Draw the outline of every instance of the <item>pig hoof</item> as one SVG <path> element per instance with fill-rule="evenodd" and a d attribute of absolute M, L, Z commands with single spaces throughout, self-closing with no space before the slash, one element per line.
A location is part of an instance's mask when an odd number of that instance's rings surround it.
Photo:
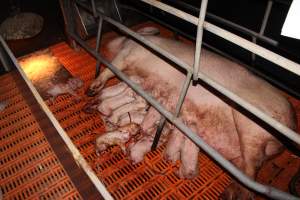
<path fill-rule="evenodd" d="M 241 186 L 236 183 L 231 183 L 222 194 L 221 194 L 219 199 L 222 200 L 254 200 L 254 194 L 245 188 Z"/>
<path fill-rule="evenodd" d="M 87 96 L 92 97 L 96 95 L 96 92 L 95 91 L 91 89 L 87 89 L 85 93 Z"/>

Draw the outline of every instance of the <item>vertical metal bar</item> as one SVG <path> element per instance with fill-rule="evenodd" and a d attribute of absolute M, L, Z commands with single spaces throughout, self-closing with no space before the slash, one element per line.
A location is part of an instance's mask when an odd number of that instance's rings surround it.
<path fill-rule="evenodd" d="M 176 118 L 179 114 L 184 101 L 186 95 L 191 81 L 192 74 L 193 73 L 189 72 L 188 73 L 183 86 L 182 87 L 180 95 L 177 103 L 176 108 L 174 115 Z M 161 133 L 163 129 L 166 122 L 166 118 L 163 116 L 162 116 L 159 123 L 154 139 L 151 149 L 154 150 L 156 149 L 157 145 L 161 135 Z"/>
<path fill-rule="evenodd" d="M 194 59 L 193 74 L 193 80 L 195 83 L 198 79 L 198 75 L 200 60 L 201 48 L 202 44 L 203 28 L 204 18 L 205 18 L 208 1 L 209 0 L 202 0 L 201 5 L 198 22 L 197 29 L 196 47 Z"/>
<path fill-rule="evenodd" d="M 92 9 L 93 15 L 95 18 L 98 16 L 96 9 L 95 0 L 91 0 Z"/>
<path fill-rule="evenodd" d="M 269 18 L 273 3 L 273 0 L 268 0 L 268 2 L 265 12 L 261 26 L 259 34 L 259 36 L 263 36 L 266 28 L 267 23 Z M 253 52 L 252 55 L 252 64 L 253 66 L 256 58 L 256 56 Z M 252 37 L 252 42 L 256 44 L 257 40 L 257 38 L 256 37 Z"/>
<path fill-rule="evenodd" d="M 270 14 L 272 8 L 273 2 L 272 0 L 269 0 L 267 6 L 266 11 L 265 9 L 265 14 L 263 20 L 259 34 L 262 36 L 263 35 L 264 35 L 265 30 Z"/>
<path fill-rule="evenodd" d="M 11 70 L 11 66 L 7 57 L 5 50 L 0 46 L 0 60 L 6 72 L 10 71 Z"/>
<path fill-rule="evenodd" d="M 98 54 L 100 46 L 101 41 L 102 31 L 103 18 L 100 16 L 99 15 L 99 20 L 97 34 L 96 44 L 96 48 L 95 49 Z M 100 60 L 97 59 L 96 65 L 96 69 L 95 76 L 96 77 L 99 75 L 100 71 L 100 64 L 101 64 Z"/>

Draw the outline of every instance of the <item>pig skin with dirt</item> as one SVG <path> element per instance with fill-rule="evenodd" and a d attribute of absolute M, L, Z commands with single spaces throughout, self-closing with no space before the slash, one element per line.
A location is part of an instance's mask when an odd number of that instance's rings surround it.
<path fill-rule="evenodd" d="M 78 100 L 81 98 L 77 95 L 76 90 L 82 87 L 83 86 L 83 82 L 81 79 L 77 78 L 70 78 L 66 83 L 52 84 L 51 82 L 49 89 L 47 90 L 47 94 L 50 96 L 52 101 L 54 101 L 55 100 L 57 96 L 64 94 L 69 94 L 73 96 Z"/>
<path fill-rule="evenodd" d="M 244 173 L 255 180 L 258 170 L 264 161 L 282 152 L 284 148 L 282 144 L 264 129 L 251 120 L 245 115 L 239 112 L 234 108 L 230 106 L 203 87 L 199 84 L 195 86 L 191 85 L 189 89 L 180 114 L 181 119 L 185 122 L 188 127 L 194 126 L 196 131 L 201 138 L 244 172 Z M 200 63 L 200 68 L 202 72 L 263 111 L 275 119 L 284 124 L 291 129 L 295 129 L 296 125 L 293 109 L 285 97 L 283 97 L 279 91 L 263 80 L 257 77 L 238 64 L 205 49 L 202 49 Z M 111 41 L 107 46 L 108 50 L 114 57 L 111 63 L 129 76 L 137 76 L 142 79 L 141 87 L 152 94 L 162 104 L 170 111 L 174 110 L 183 83 L 185 78 L 185 75 L 151 52 L 134 41 L 122 36 Z M 144 37 L 177 57 L 191 66 L 193 65 L 195 46 L 171 39 L 158 36 L 145 35 Z M 234 181 L 225 191 L 220 197 L 224 199 L 252 199 L 254 194 Z M 103 87 L 108 80 L 114 76 L 110 69 L 105 69 L 95 81 L 91 85 L 86 95 L 93 95 L 98 93 Z"/>

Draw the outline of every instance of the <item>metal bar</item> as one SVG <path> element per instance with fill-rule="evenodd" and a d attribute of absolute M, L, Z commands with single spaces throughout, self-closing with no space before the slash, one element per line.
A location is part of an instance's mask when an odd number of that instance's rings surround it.
<path fill-rule="evenodd" d="M 261 26 L 259 34 L 259 36 L 263 36 L 265 31 L 266 27 L 270 14 L 272 8 L 273 2 L 272 0 L 268 0 L 267 6 L 265 12 Z M 256 56 L 253 52 L 252 54 L 252 63 L 254 64 L 256 57 Z M 255 38 L 254 36 L 252 39 L 252 42 L 256 44 L 257 40 L 256 36 Z"/>
<path fill-rule="evenodd" d="M 184 101 L 186 95 L 188 91 L 189 86 L 191 81 L 192 73 L 189 72 L 182 87 L 180 95 L 178 100 L 177 103 L 175 111 L 174 116 L 178 117 L 179 114 Z M 159 141 L 161 134 L 162 131 L 166 121 L 166 118 L 163 116 L 162 116 L 159 123 L 154 139 L 151 149 L 154 150 L 155 150 Z"/>
<path fill-rule="evenodd" d="M 271 11 L 273 3 L 273 1 L 271 0 L 269 0 L 265 11 L 265 15 L 264 15 L 261 27 L 259 34 L 261 35 L 265 35 L 264 34 L 266 27 Z"/>
<path fill-rule="evenodd" d="M 207 12 L 206 17 L 209 18 L 210 18 L 218 22 L 225 24 L 225 25 L 243 33 L 249 36 L 254 36 L 262 41 L 266 42 L 274 46 L 278 46 L 278 42 L 268 37 L 261 35 L 258 33 L 247 28 L 232 22 L 228 20 L 213 14 L 209 12 Z M 171 0 L 169 0 L 181 6 L 190 10 L 191 11 L 199 13 L 199 9 L 191 5 L 190 5 L 183 1 Z"/>
<path fill-rule="evenodd" d="M 96 45 L 96 49 L 95 47 L 96 52 L 99 52 L 100 44 L 101 43 L 102 29 L 103 19 L 100 15 L 99 20 L 97 34 Z M 100 68 L 101 62 L 98 60 L 97 59 L 96 66 L 95 77 L 97 77 L 98 76 L 100 72 Z"/>
<path fill-rule="evenodd" d="M 161 54 L 163 56 L 169 60 L 173 62 L 180 67 L 184 69 L 188 72 L 192 70 L 190 65 L 189 65 L 167 51 L 159 47 L 159 46 L 148 40 L 143 36 L 133 31 L 125 26 L 114 20 L 110 18 L 103 15 L 102 14 L 103 19 L 111 24 L 115 26 L 137 40 L 142 43 L 156 52 Z"/>
<path fill-rule="evenodd" d="M 196 43 L 194 60 L 193 71 L 193 82 L 196 82 L 198 79 L 198 75 L 197 75 L 199 70 L 200 60 L 201 51 L 203 32 L 203 25 L 206 13 L 207 6 L 208 2 L 208 0 L 202 0 L 201 3 L 201 7 L 200 9 L 198 22 L 197 26 L 197 30 Z"/>
<path fill-rule="evenodd" d="M 280 66 L 285 69 L 290 71 L 296 74 L 296 75 L 300 75 L 300 65 L 273 52 L 251 42 L 225 30 L 210 23 L 205 21 L 203 25 L 204 25 L 204 29 L 212 33 L 233 43 L 238 45 L 243 48 L 248 50 L 274 63 Z M 160 2 L 155 0 L 140 0 L 148 4 L 152 5 L 169 13 L 187 21 L 197 26 L 198 20 L 199 19 L 189 14 L 182 11 Z"/>
<path fill-rule="evenodd" d="M 0 37 L 0 41 L 1 45 L 2 45 L 12 61 L 23 78 L 31 91 L 34 97 L 37 101 L 39 104 L 41 108 L 45 113 L 59 134 L 66 144 L 75 160 L 85 172 L 91 180 L 103 197 L 108 200 L 112 200 L 113 199 L 109 192 L 107 191 L 105 187 L 98 178 L 96 174 L 94 173 L 92 168 L 89 165 L 76 147 L 72 142 L 68 135 L 67 134 L 60 125 L 59 123 L 48 107 L 44 102 L 42 98 L 31 82 L 27 77 L 25 73 L 21 67 L 19 65 L 16 59 L 13 54 L 8 47 L 1 36 Z"/>
<path fill-rule="evenodd" d="M 7 58 L 7 56 L 5 51 L 0 45 L 0 60 L 6 72 L 7 72 L 11 70 L 11 66 Z"/>
<path fill-rule="evenodd" d="M 204 42 L 202 44 L 215 52 L 245 67 L 249 70 L 269 81 L 281 88 L 285 90 L 289 93 L 293 95 L 298 98 L 300 98 L 300 94 L 296 91 L 291 88 L 289 88 L 278 81 L 260 72 L 254 68 L 252 68 L 238 60 L 226 53 Z M 174 31 L 187 38 L 191 40 L 195 40 L 195 37 L 192 36 L 168 24 L 156 18 L 142 12 L 134 8 L 128 6 L 122 5 L 121 7 L 124 9 L 128 9 L 136 12 L 160 24 L 168 28 L 169 29 Z"/>
<path fill-rule="evenodd" d="M 215 20 L 225 24 L 226 25 L 239 31 L 250 36 L 253 36 L 261 40 L 262 41 L 266 42 L 274 46 L 278 46 L 278 42 L 268 37 L 261 35 L 258 33 L 242 26 L 225 19 L 215 15 L 211 13 L 207 13 L 207 17 Z"/>
<path fill-rule="evenodd" d="M 108 67 L 119 79 L 123 81 L 127 84 L 136 92 L 144 98 L 155 108 L 172 123 L 187 136 L 193 141 L 203 150 L 228 171 L 237 179 L 242 183 L 248 187 L 262 194 L 264 194 L 275 199 L 300 199 L 287 193 L 281 191 L 273 187 L 264 185 L 256 182 L 244 174 L 236 167 L 230 162 L 224 158 L 215 150 L 207 144 L 195 133 L 188 128 L 181 120 L 165 109 L 151 96 L 144 91 L 141 87 L 134 82 L 129 79 L 126 75 L 110 63 L 100 55 L 91 48 L 82 40 L 74 33 L 69 33 L 77 42 L 93 56 L 98 59 Z M 208 78 L 203 79 L 209 82 L 213 81 Z"/>
<path fill-rule="evenodd" d="M 97 15 L 98 17 L 96 9 L 95 0 L 91 0 L 92 10 L 93 15 L 96 19 Z"/>

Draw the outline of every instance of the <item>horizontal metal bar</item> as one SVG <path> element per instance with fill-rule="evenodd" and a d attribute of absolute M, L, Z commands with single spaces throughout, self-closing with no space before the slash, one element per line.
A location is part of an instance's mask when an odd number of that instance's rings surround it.
<path fill-rule="evenodd" d="M 284 85 L 278 81 L 252 67 L 250 67 L 244 63 L 234 58 L 228 54 L 204 42 L 203 41 L 203 46 L 204 46 L 221 55 L 245 67 L 250 71 L 267 80 L 274 84 L 280 88 L 283 89 L 297 98 L 300 98 L 300 94 L 292 88 L 290 88 Z M 163 26 L 166 27 L 174 32 L 178 33 L 184 37 L 188 39 L 193 40 L 195 41 L 195 37 L 188 34 L 164 22 L 154 17 L 144 13 L 139 10 L 136 9 L 128 6 L 122 5 L 121 4 L 121 8 L 133 11 L 150 19 L 153 21 L 158 23 Z"/>
<path fill-rule="evenodd" d="M 109 192 L 106 189 L 103 183 L 101 183 L 97 176 L 94 172 L 93 170 L 80 153 L 67 134 L 63 129 L 57 120 L 43 100 L 42 98 L 32 83 L 27 77 L 25 73 L 18 63 L 16 59 L 13 54 L 8 47 L 1 36 L 0 37 L 0 42 L 9 56 L 11 60 L 14 64 L 24 80 L 28 86 L 34 97 L 37 101 L 41 108 L 47 116 L 67 146 L 74 159 L 80 166 L 82 168 L 93 183 L 97 189 L 105 199 L 109 200 L 113 199 Z"/>
<path fill-rule="evenodd" d="M 262 41 L 266 42 L 274 46 L 278 46 L 278 42 L 268 37 L 261 35 L 258 33 L 242 26 L 225 19 L 215 15 L 211 13 L 207 13 L 207 17 L 215 20 L 225 24 L 226 25 L 243 33 L 247 35 L 256 37 L 256 38 L 261 40 Z"/>
<path fill-rule="evenodd" d="M 220 23 L 224 23 L 223 24 L 249 36 L 253 36 L 260 40 L 270 44 L 274 46 L 278 46 L 278 42 L 270 38 L 260 34 L 247 28 L 237 24 L 233 22 L 218 16 L 213 14 L 209 12 L 207 12 L 206 17 L 209 18 L 210 18 Z M 169 0 L 191 11 L 199 13 L 199 9 L 183 1 L 171 0 Z"/>
<path fill-rule="evenodd" d="M 278 65 L 283 68 L 292 72 L 299 76 L 300 74 L 300 65 L 273 52 L 251 42 L 225 30 L 210 23 L 205 21 L 204 24 L 204 29 L 214 34 L 235 44 L 266 59 Z M 189 14 L 170 6 L 155 0 L 140 0 L 146 3 L 178 17 L 195 25 L 198 23 L 198 18 L 195 17 Z"/>
<path fill-rule="evenodd" d="M 102 13 L 98 13 L 103 19 L 104 20 L 117 27 L 124 32 L 134 38 L 140 42 L 141 42 L 156 52 L 161 54 L 162 55 L 166 58 L 173 62 L 187 71 L 191 71 L 191 69 L 190 65 L 187 64 L 165 50 L 161 48 L 141 35 L 138 34 L 120 23 L 106 16 Z M 78 1 L 76 1 L 76 3 L 83 6 L 87 9 L 88 9 L 88 6 Z"/>
<path fill-rule="evenodd" d="M 83 48 L 93 56 L 107 66 L 119 79 L 123 81 L 131 87 L 136 93 L 140 95 L 144 98 L 155 108 L 172 123 L 187 136 L 197 145 L 210 156 L 218 163 L 226 169 L 230 174 L 241 182 L 249 188 L 266 195 L 275 199 L 300 199 L 287 193 L 281 191 L 273 187 L 264 185 L 256 182 L 252 179 L 245 175 L 236 167 L 222 156 L 215 150 L 203 141 L 202 138 L 192 131 L 178 118 L 173 115 L 168 111 L 161 105 L 151 96 L 144 91 L 139 85 L 132 81 L 121 71 L 116 67 L 110 63 L 100 55 L 91 48 L 82 40 L 74 33 L 69 33 Z"/>

